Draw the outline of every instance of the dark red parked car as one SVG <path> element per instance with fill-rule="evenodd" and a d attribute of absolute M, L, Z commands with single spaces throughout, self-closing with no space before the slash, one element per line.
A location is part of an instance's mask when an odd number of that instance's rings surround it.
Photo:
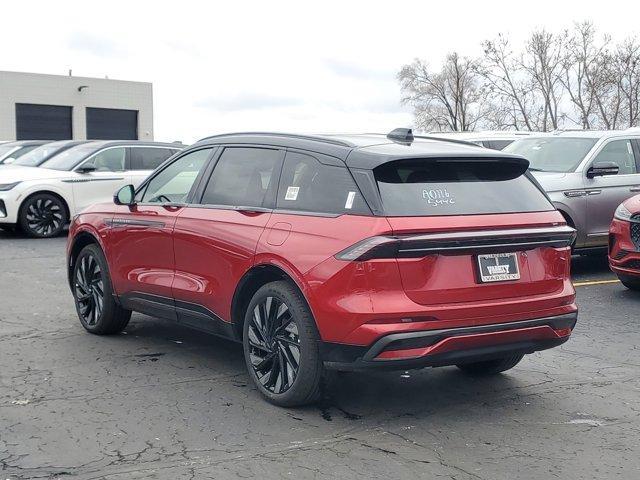
<path fill-rule="evenodd" d="M 282 406 L 300 405 L 317 399 L 326 369 L 409 368 L 454 365 L 471 374 L 496 373 L 514 367 L 525 354 L 559 345 L 568 340 L 577 319 L 574 290 L 569 278 L 571 245 L 575 234 L 527 172 L 528 163 L 524 158 L 453 141 L 413 137 L 410 130 L 399 129 L 388 135 L 303 136 L 278 134 L 230 134 L 204 139 L 162 165 L 135 192 L 128 186 L 116 193 L 115 204 L 96 205 L 74 218 L 68 242 L 68 274 L 80 321 L 89 332 L 101 334 L 117 333 L 126 327 L 132 311 L 142 312 L 243 342 L 248 374 L 269 401 Z"/>
<path fill-rule="evenodd" d="M 623 202 L 617 209 L 610 227 L 609 244 L 609 263 L 612 270 L 627 288 L 640 291 L 640 194 Z"/>

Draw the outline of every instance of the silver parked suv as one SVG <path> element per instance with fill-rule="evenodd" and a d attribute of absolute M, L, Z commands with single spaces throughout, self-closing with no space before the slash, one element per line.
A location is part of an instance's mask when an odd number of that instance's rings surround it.
<path fill-rule="evenodd" d="M 518 140 L 505 148 L 505 152 L 520 154 L 530 161 L 530 170 L 548 194 L 556 207 L 578 231 L 575 247 L 578 252 L 607 247 L 609 227 L 616 209 L 621 202 L 640 192 L 640 128 L 620 131 L 565 131 L 533 136 Z"/>

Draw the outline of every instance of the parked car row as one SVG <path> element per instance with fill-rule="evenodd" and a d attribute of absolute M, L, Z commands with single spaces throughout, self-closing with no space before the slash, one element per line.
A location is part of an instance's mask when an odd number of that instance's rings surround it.
<path fill-rule="evenodd" d="M 18 226 L 27 234 L 34 237 L 50 237 L 58 235 L 75 214 L 93 203 L 109 201 L 117 189 L 128 184 L 138 185 L 156 168 L 181 149 L 181 145 L 154 142 L 130 141 L 62 141 L 43 144 L 16 158 L 8 165 L 0 166 L 0 228 L 14 228 Z"/>
<path fill-rule="evenodd" d="M 31 140 L 27 141 L 17 141 L 0 143 L 0 165 L 9 164 L 31 151 L 49 142 L 45 140 Z"/>

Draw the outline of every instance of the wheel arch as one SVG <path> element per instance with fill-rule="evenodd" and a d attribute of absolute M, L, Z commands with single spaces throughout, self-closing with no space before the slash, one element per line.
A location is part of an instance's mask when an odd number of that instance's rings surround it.
<path fill-rule="evenodd" d="M 91 244 L 97 244 L 104 252 L 104 248 L 96 235 L 89 231 L 84 230 L 77 233 L 74 238 L 69 249 L 67 268 L 67 273 L 69 285 L 73 289 L 73 272 L 75 265 L 75 261 L 82 249 Z"/>
<path fill-rule="evenodd" d="M 255 292 L 264 285 L 276 281 L 286 281 L 296 288 L 302 296 L 310 309 L 309 301 L 304 292 L 305 289 L 296 280 L 293 275 L 280 266 L 273 264 L 259 264 L 254 266 L 245 273 L 238 283 L 232 299 L 231 308 L 231 318 L 235 340 L 242 340 L 245 312 Z"/>

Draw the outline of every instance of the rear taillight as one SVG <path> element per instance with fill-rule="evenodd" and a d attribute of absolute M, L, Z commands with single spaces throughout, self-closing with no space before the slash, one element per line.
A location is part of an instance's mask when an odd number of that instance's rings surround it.
<path fill-rule="evenodd" d="M 540 227 L 490 230 L 460 231 L 392 236 L 382 235 L 367 238 L 336 254 L 336 259 L 348 261 L 364 261 L 379 258 L 419 258 L 434 254 L 445 255 L 453 255 L 483 253 L 493 253 L 522 251 L 545 247 L 556 248 L 566 248 L 572 245 L 577 231 L 565 225 L 555 225 L 550 227 Z"/>
<path fill-rule="evenodd" d="M 367 238 L 351 246 L 335 255 L 336 259 L 348 261 L 364 261 L 379 258 L 396 258 L 398 251 L 399 241 L 397 238 L 388 236 L 377 236 Z"/>

